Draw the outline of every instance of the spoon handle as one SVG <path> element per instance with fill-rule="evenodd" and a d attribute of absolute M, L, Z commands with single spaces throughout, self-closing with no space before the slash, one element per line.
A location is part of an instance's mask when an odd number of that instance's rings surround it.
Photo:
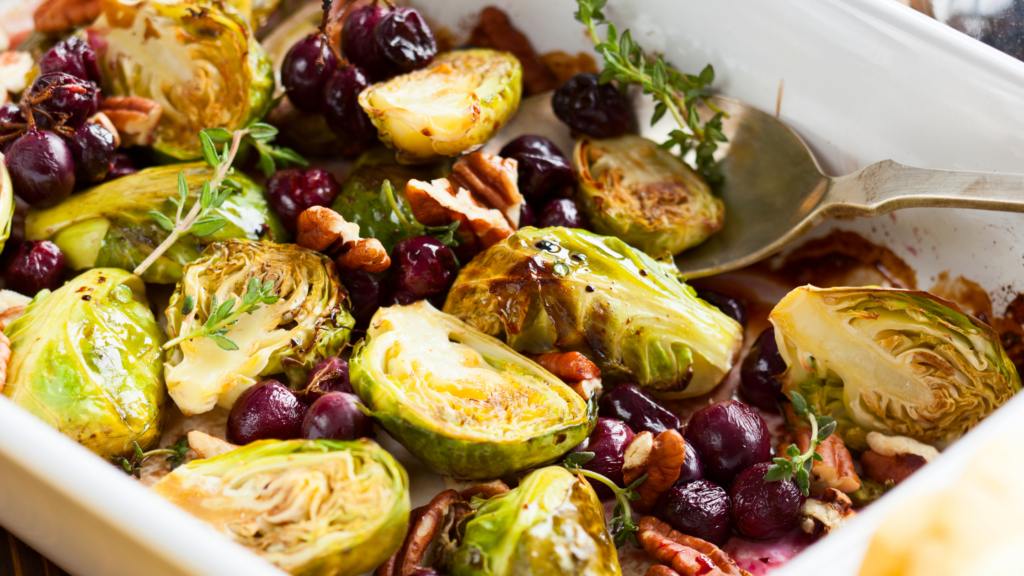
<path fill-rule="evenodd" d="M 821 205 L 829 216 L 845 215 L 874 217 L 899 209 L 917 207 L 941 207 L 1020 212 L 1024 212 L 1024 175 L 935 170 L 910 167 L 888 160 L 871 165 L 855 173 L 832 179 Z"/>

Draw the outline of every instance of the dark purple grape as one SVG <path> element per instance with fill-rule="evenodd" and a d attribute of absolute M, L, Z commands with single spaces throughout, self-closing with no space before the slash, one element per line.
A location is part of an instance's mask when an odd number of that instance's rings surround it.
<path fill-rule="evenodd" d="M 21 112 L 21 108 L 17 105 L 12 103 L 7 103 L 0 107 L 0 134 L 6 134 L 16 131 L 15 127 L 3 128 L 3 124 L 24 124 L 25 120 Z"/>
<path fill-rule="evenodd" d="M 719 546 L 723 546 L 730 536 L 731 528 L 731 508 L 729 496 L 723 488 L 708 480 L 696 480 L 685 485 L 673 487 L 659 498 L 655 508 L 657 517 L 668 523 L 675 529 L 687 535 L 705 540 Z"/>
<path fill-rule="evenodd" d="M 434 36 L 420 13 L 414 8 L 398 7 L 381 16 L 374 29 L 374 40 L 379 54 L 401 72 L 408 72 L 425 67 L 432 62 L 437 52 L 437 46 Z"/>
<path fill-rule="evenodd" d="M 560 226 L 570 228 L 580 228 L 584 229 L 588 228 L 588 222 L 585 216 L 573 200 L 561 198 L 552 200 L 544 205 L 539 216 L 537 225 L 541 228 Z"/>
<path fill-rule="evenodd" d="M 768 461 L 771 455 L 769 432 L 764 421 L 752 407 L 734 400 L 727 400 L 704 408 L 693 415 L 687 425 L 685 435 L 686 442 L 695 446 L 701 454 L 707 477 L 722 485 L 726 485 L 741 471 L 755 464 Z"/>
<path fill-rule="evenodd" d="M 566 187 L 572 186 L 575 182 L 575 171 L 571 163 L 559 156 L 544 156 L 536 154 L 522 153 L 510 156 L 518 162 L 517 168 L 519 189 L 530 201 L 536 202 L 544 200 L 552 193 Z"/>
<path fill-rule="evenodd" d="M 311 404 L 321 397 L 330 393 L 337 392 L 354 393 L 350 380 L 350 367 L 346 360 L 336 357 L 330 357 L 322 360 L 316 364 L 307 376 L 304 391 L 300 397 L 307 405 Z"/>
<path fill-rule="evenodd" d="M 438 572 L 432 568 L 421 568 L 412 573 L 411 576 L 439 576 Z"/>
<path fill-rule="evenodd" d="M 413 304 L 422 299 L 406 291 L 398 290 L 394 290 L 386 296 L 384 306 L 390 306 L 399 305 L 404 306 Z"/>
<path fill-rule="evenodd" d="M 332 50 L 322 45 L 319 33 L 312 33 L 297 42 L 289 50 L 282 64 L 281 79 L 289 99 L 296 108 L 311 113 L 317 113 L 321 111 L 325 83 L 337 68 L 337 60 Z M 318 72 L 317 61 L 323 55 L 324 69 Z"/>
<path fill-rule="evenodd" d="M 342 283 L 345 287 L 352 307 L 351 312 L 356 322 L 355 328 L 359 330 L 365 330 L 377 309 L 382 306 L 387 296 L 388 291 L 385 281 L 378 275 L 362 271 L 356 270 L 352 271 L 341 271 L 340 276 Z"/>
<path fill-rule="evenodd" d="M 666 430 L 679 428 L 682 423 L 678 416 L 667 409 L 655 400 L 648 391 L 634 384 L 624 384 L 615 387 L 603 396 L 599 405 L 599 414 L 604 417 L 616 418 L 625 422 L 636 432 L 648 431 L 656 436 Z"/>
<path fill-rule="evenodd" d="M 108 175 L 116 150 L 113 134 L 100 124 L 90 122 L 78 127 L 67 142 L 74 161 L 76 182 L 101 182 Z"/>
<path fill-rule="evenodd" d="M 779 352 L 775 338 L 775 327 L 770 327 L 761 334 L 743 362 L 741 369 L 741 378 L 739 389 L 745 399 L 758 408 L 772 412 L 778 413 L 778 400 L 783 398 L 782 389 L 782 384 L 773 377 L 784 373 L 787 367 Z"/>
<path fill-rule="evenodd" d="M 611 84 L 599 84 L 599 74 L 591 73 L 581 73 L 569 79 L 556 90 L 552 98 L 552 104 L 555 115 L 573 130 L 598 138 L 610 138 L 620 136 L 628 132 L 631 116 L 628 106 L 619 91 Z"/>
<path fill-rule="evenodd" d="M 770 467 L 770 463 L 764 462 L 749 467 L 736 476 L 729 488 L 729 495 L 732 505 L 733 526 L 742 535 L 756 539 L 766 539 L 780 537 L 796 527 L 805 498 L 792 480 L 766 481 L 765 477 Z"/>
<path fill-rule="evenodd" d="M 517 154 L 530 154 L 559 157 L 564 159 L 566 157 L 562 153 L 552 141 L 542 136 L 534 135 L 523 135 L 511 141 L 502 148 L 499 155 L 506 158 L 511 157 Z"/>
<path fill-rule="evenodd" d="M 372 438 L 374 435 L 372 419 L 360 410 L 361 400 L 353 394 L 342 392 L 334 392 L 321 397 L 312 404 L 302 423 L 302 438 L 310 440 L 324 439 L 329 440 L 354 440 L 360 438 Z"/>
<path fill-rule="evenodd" d="M 29 241 L 22 244 L 6 270 L 5 279 L 7 288 L 27 296 L 33 296 L 43 289 L 55 290 L 60 287 L 62 278 L 65 268 L 65 258 L 59 247 L 51 241 Z"/>
<path fill-rule="evenodd" d="M 383 80 L 390 75 L 391 67 L 381 56 L 377 48 L 374 36 L 374 30 L 379 19 L 388 12 L 384 7 L 372 3 L 353 10 L 345 20 L 343 25 L 341 39 L 342 52 L 349 62 L 363 69 L 375 81 Z"/>
<path fill-rule="evenodd" d="M 125 153 L 115 153 L 111 163 L 111 166 L 104 181 L 108 181 L 135 173 L 139 171 L 134 165 L 133 159 Z"/>
<path fill-rule="evenodd" d="M 38 95 L 49 89 L 50 96 L 37 103 L 35 108 L 42 113 L 49 114 L 55 121 L 62 116 L 66 116 L 65 126 L 76 128 L 82 124 L 98 110 L 100 101 L 100 92 L 95 83 L 61 72 L 54 72 L 37 77 L 25 94 L 31 96 Z"/>
<path fill-rule="evenodd" d="M 697 296 L 717 308 L 725 314 L 738 322 L 741 326 L 746 327 L 747 321 L 747 314 L 745 305 L 738 299 L 714 291 L 697 289 Z"/>
<path fill-rule="evenodd" d="M 40 74 L 48 74 L 54 72 L 62 72 L 84 80 L 100 82 L 100 72 L 95 51 L 91 45 L 77 36 L 70 36 L 58 42 L 40 57 L 39 64 Z"/>
<path fill-rule="evenodd" d="M 258 383 L 241 394 L 230 411 L 227 423 L 227 440 L 232 443 L 242 445 L 265 439 L 289 440 L 301 437 L 304 419 L 308 411 L 307 407 L 298 398 L 294 392 L 276 380 L 266 380 Z"/>
<path fill-rule="evenodd" d="M 437 240 L 428 236 L 420 236 L 402 240 L 396 244 L 392 252 L 393 264 L 391 271 L 391 278 L 397 292 L 406 292 L 419 299 L 441 293 L 448 289 L 455 277 L 457 270 L 452 252 Z"/>
<path fill-rule="evenodd" d="M 694 481 L 703 479 L 705 476 L 705 469 L 698 449 L 692 443 L 687 443 L 685 449 L 685 455 L 684 462 L 681 468 L 680 475 L 675 484 L 677 486 L 684 485 Z M 685 430 L 680 430 L 680 433 L 685 436 Z"/>
<path fill-rule="evenodd" d="M 296 233 L 298 216 L 311 206 L 329 206 L 340 192 L 340 185 L 330 173 L 322 169 L 302 169 L 294 168 L 275 172 L 268 181 L 267 192 L 269 203 L 284 225 L 292 234 Z"/>
<path fill-rule="evenodd" d="M 26 133 L 15 141 L 6 154 L 6 163 L 14 188 L 15 193 L 35 208 L 54 206 L 69 196 L 75 186 L 75 168 L 72 154 L 67 145 L 59 136 L 52 132 L 31 127 Z"/>
<path fill-rule="evenodd" d="M 573 448 L 571 452 L 593 452 L 596 456 L 581 467 L 603 475 L 622 487 L 624 482 L 622 469 L 624 462 L 625 451 L 634 438 L 634 433 L 626 423 L 614 418 L 600 417 L 589 437 Z M 591 483 L 600 498 L 607 499 L 613 496 L 611 489 L 598 482 Z"/>
<path fill-rule="evenodd" d="M 354 66 L 344 66 L 333 73 L 325 83 L 323 95 L 323 115 L 329 127 L 338 137 L 359 142 L 369 142 L 375 138 L 377 131 L 368 116 L 359 104 L 358 99 L 360 92 L 371 84 L 369 79 L 362 69 Z"/>
<path fill-rule="evenodd" d="M 523 202 L 521 205 L 518 228 L 522 228 L 535 225 L 535 218 L 533 210 L 527 203 Z"/>

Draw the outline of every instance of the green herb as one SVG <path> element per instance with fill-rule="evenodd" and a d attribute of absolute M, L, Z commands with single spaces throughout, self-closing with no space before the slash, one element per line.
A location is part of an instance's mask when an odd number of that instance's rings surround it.
<path fill-rule="evenodd" d="M 382 185 L 380 193 L 382 202 L 390 207 L 393 212 L 403 226 L 417 235 L 428 235 L 434 238 L 447 247 L 454 247 L 459 245 L 459 241 L 454 235 L 461 222 L 457 221 L 445 226 L 427 226 L 422 224 L 411 214 L 407 214 L 398 204 L 394 188 L 389 180 L 385 180 Z"/>
<path fill-rule="evenodd" d="M 133 442 L 133 451 L 131 457 L 117 457 L 111 458 L 111 462 L 128 474 L 137 478 L 141 478 L 141 468 L 144 461 L 153 456 L 165 454 L 169 456 L 164 460 L 169 463 L 172 471 L 183 464 L 187 453 L 190 447 L 186 436 L 181 436 L 176 443 L 165 448 L 144 452 L 137 442 Z"/>
<path fill-rule="evenodd" d="M 134 275 L 141 275 L 182 236 L 187 234 L 202 237 L 212 234 L 227 225 L 227 219 L 214 213 L 232 193 L 241 190 L 241 184 L 228 177 L 233 171 L 232 164 L 243 141 L 252 145 L 259 154 L 258 165 L 268 178 L 274 172 L 278 161 L 289 162 L 305 166 L 307 162 L 295 152 L 287 148 L 271 146 L 270 142 L 279 134 L 275 127 L 262 123 L 256 123 L 247 128 L 233 132 L 223 128 L 206 129 L 199 133 L 203 159 L 215 170 L 214 178 L 203 183 L 199 200 L 183 218 L 182 213 L 190 192 L 183 173 L 178 173 L 178 195 L 169 199 L 176 208 L 175 220 L 155 210 L 148 213 L 162 229 L 171 233 L 134 271 Z M 222 151 L 218 153 L 217 144 L 222 144 Z"/>
<path fill-rule="evenodd" d="M 228 327 L 236 323 L 243 314 L 251 314 L 262 306 L 276 303 L 280 298 L 273 293 L 274 283 L 271 279 L 262 283 L 257 278 L 249 278 L 246 291 L 239 305 L 235 307 L 236 297 L 219 304 L 216 295 L 213 296 L 209 315 L 203 326 L 185 335 L 179 336 L 167 342 L 163 347 L 166 350 L 184 341 L 200 337 L 205 337 L 214 341 L 221 349 L 229 351 L 238 350 L 237 344 L 226 336 L 228 332 Z M 187 295 L 183 307 L 183 314 L 189 314 L 194 308 L 194 301 Z"/>
<path fill-rule="evenodd" d="M 808 406 L 805 399 L 800 393 L 793 391 L 790 396 L 796 415 L 806 417 L 811 426 L 810 445 L 806 452 L 801 453 L 796 445 L 790 445 L 786 451 L 787 458 L 778 457 L 773 460 L 774 464 L 769 469 L 765 477 L 765 481 L 778 481 L 793 478 L 804 496 L 809 496 L 810 474 L 814 461 L 822 461 L 823 457 L 816 451 L 817 447 L 835 431 L 837 423 L 829 416 L 819 416 L 814 408 Z"/>
<path fill-rule="evenodd" d="M 602 475 L 580 467 L 596 457 L 594 452 L 579 452 L 569 454 L 562 462 L 563 466 L 576 474 L 599 481 L 612 490 L 616 499 L 616 505 L 613 511 L 613 519 L 607 524 L 616 547 L 620 547 L 627 542 L 639 546 L 636 536 L 639 526 L 633 522 L 630 502 L 641 498 L 635 491 L 647 478 L 647 473 L 640 477 L 624 489 L 618 487 L 613 481 Z"/>
<path fill-rule="evenodd" d="M 641 85 L 644 94 L 652 95 L 657 102 L 651 121 L 652 126 L 667 113 L 671 114 L 680 128 L 670 132 L 670 139 L 663 143 L 661 148 L 670 149 L 679 146 L 681 158 L 691 150 L 695 151 L 695 170 L 704 176 L 707 181 L 713 183 L 721 181 L 722 176 L 713 156 L 720 142 L 728 141 L 722 132 L 722 118 L 727 115 L 710 102 L 711 94 L 707 88 L 714 80 L 714 70 L 710 64 L 697 76 L 685 74 L 669 66 L 661 55 L 651 57 L 632 39 L 630 31 L 626 29 L 620 36 L 613 23 L 606 21 L 602 11 L 608 0 L 577 0 L 579 10 L 575 13 L 576 19 L 585 25 L 597 51 L 604 57 L 604 68 L 600 79 L 603 84 L 614 80 L 622 88 L 630 84 Z M 716 114 L 702 126 L 696 107 L 698 101 L 702 101 Z M 607 25 L 606 38 L 602 40 L 597 31 L 599 25 Z"/>

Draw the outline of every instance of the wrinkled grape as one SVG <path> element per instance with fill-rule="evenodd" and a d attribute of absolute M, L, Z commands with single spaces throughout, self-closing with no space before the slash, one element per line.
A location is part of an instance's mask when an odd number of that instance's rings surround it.
<path fill-rule="evenodd" d="M 656 401 L 648 391 L 634 384 L 623 384 L 616 387 L 604 394 L 599 404 L 599 412 L 602 417 L 616 418 L 625 422 L 635 432 L 649 431 L 656 436 L 666 430 L 679 428 L 682 424 L 680 418 Z"/>
<path fill-rule="evenodd" d="M 722 547 L 728 539 L 731 532 L 731 506 L 729 496 L 723 488 L 708 480 L 698 480 L 682 486 L 676 485 L 660 497 L 655 508 L 657 517 L 668 523 L 675 529 L 687 535 L 702 539 Z"/>
<path fill-rule="evenodd" d="M 630 114 L 627 104 L 617 89 L 611 84 L 599 84 L 599 74 L 591 73 L 581 73 L 569 79 L 556 90 L 552 98 L 552 105 L 556 116 L 573 130 L 598 138 L 610 138 L 623 135 L 628 132 L 630 124 Z"/>
<path fill-rule="evenodd" d="M 688 422 L 684 439 L 699 450 L 708 478 L 722 485 L 728 484 L 736 474 L 754 464 L 769 461 L 771 453 L 770 439 L 766 423 L 752 407 L 734 400 L 729 400 L 711 405 L 695 413 Z"/>
<path fill-rule="evenodd" d="M 623 487 L 623 468 L 625 452 L 634 437 L 634 433 L 626 423 L 614 418 L 600 417 L 589 437 L 575 447 L 571 452 L 591 452 L 595 454 L 594 458 L 580 467 L 603 475 L 619 486 Z M 607 499 L 613 496 L 611 489 L 598 482 L 592 484 L 596 492 L 601 499 Z"/>
<path fill-rule="evenodd" d="M 765 477 L 772 464 L 765 462 L 749 467 L 736 476 L 729 488 L 729 495 L 732 505 L 733 526 L 741 535 L 756 539 L 767 539 L 782 536 L 796 527 L 805 498 L 792 480 L 766 481 Z"/>
<path fill-rule="evenodd" d="M 775 338 L 775 327 L 770 327 L 761 334 L 743 362 L 741 369 L 741 380 L 739 389 L 745 399 L 753 405 L 763 410 L 774 412 L 778 412 L 778 400 L 783 399 L 782 384 L 773 377 L 784 373 L 787 367 L 779 352 Z"/>

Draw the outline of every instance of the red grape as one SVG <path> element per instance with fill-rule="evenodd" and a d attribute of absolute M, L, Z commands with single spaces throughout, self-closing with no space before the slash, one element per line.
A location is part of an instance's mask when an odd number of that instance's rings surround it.
<path fill-rule="evenodd" d="M 6 154 L 6 163 L 16 193 L 33 207 L 47 207 L 56 205 L 69 196 L 75 186 L 75 168 L 72 153 L 63 140 L 52 132 L 33 127 L 15 141 Z"/>

